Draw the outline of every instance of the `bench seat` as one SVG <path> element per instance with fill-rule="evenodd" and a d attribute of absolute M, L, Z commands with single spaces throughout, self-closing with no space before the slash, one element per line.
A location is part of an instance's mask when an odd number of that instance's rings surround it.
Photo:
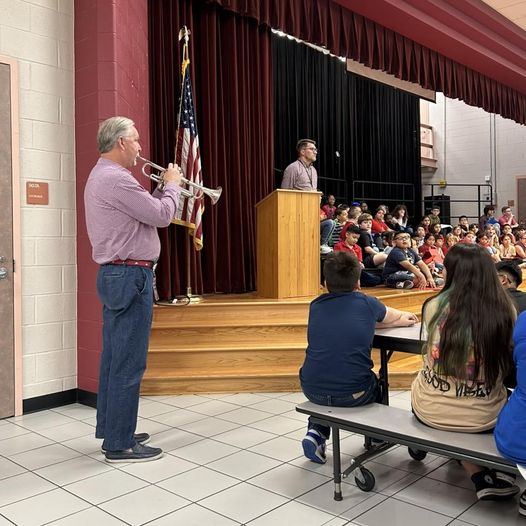
<path fill-rule="evenodd" d="M 376 403 L 354 408 L 331 407 L 318 405 L 311 402 L 304 402 L 296 407 L 296 411 L 308 415 L 315 421 L 329 426 L 332 430 L 335 495 L 335 500 L 341 500 L 341 476 L 345 476 L 353 471 L 360 480 L 360 473 L 372 477 L 372 485 L 357 481 L 359 487 L 367 491 L 374 487 L 374 476 L 361 466 L 365 461 L 396 444 L 408 446 L 413 452 L 431 452 L 445 457 L 469 461 L 484 466 L 510 472 L 518 473 L 517 465 L 501 456 L 496 447 L 492 433 L 463 433 L 439 430 L 426 426 L 418 421 L 411 412 L 398 408 Z M 341 468 L 339 437 L 339 429 L 383 440 L 388 444 L 376 447 L 354 459 L 349 468 L 342 473 Z"/>

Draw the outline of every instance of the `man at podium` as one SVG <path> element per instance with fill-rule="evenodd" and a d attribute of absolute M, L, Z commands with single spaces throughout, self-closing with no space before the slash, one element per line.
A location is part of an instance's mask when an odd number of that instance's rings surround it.
<path fill-rule="evenodd" d="M 308 139 L 300 139 L 297 144 L 298 159 L 289 165 L 285 169 L 281 186 L 282 189 L 317 192 L 317 172 L 313 164 L 316 160 L 317 156 L 317 150 L 315 141 Z M 321 254 L 326 254 L 333 251 L 328 244 L 334 225 L 334 221 L 325 217 L 320 214 L 320 250 Z"/>

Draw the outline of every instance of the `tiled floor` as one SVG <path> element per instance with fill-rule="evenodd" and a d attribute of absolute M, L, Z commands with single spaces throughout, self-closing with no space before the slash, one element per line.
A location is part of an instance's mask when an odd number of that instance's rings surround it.
<path fill-rule="evenodd" d="M 405 448 L 397 447 L 375 458 L 368 466 L 377 479 L 374 491 L 367 493 L 360 491 L 351 479 L 344 481 L 344 501 L 334 502 L 330 460 L 322 466 L 310 462 L 302 456 L 300 441 L 305 431 L 305 418 L 294 411 L 295 404 L 304 400 L 299 393 L 246 393 L 229 395 L 194 395 L 142 398 L 138 430 L 153 434 L 152 444 L 165 449 L 165 456 L 158 461 L 138 464 L 106 464 L 100 451 L 100 441 L 93 438 L 95 411 L 85 406 L 73 405 L 0 421 L 0 525 L 109 526 L 125 525 L 174 526 L 223 526 L 245 524 L 252 526 L 334 526 L 351 525 L 374 526 L 498 526 L 526 525 L 526 520 L 517 514 L 517 500 L 505 502 L 477 502 L 470 482 L 458 464 L 430 454 L 422 463 L 410 459 Z M 349 455 L 362 451 L 363 437 L 346 434 L 342 444 L 342 452 Z M 392 392 L 391 404 L 409 410 L 408 392 Z"/>

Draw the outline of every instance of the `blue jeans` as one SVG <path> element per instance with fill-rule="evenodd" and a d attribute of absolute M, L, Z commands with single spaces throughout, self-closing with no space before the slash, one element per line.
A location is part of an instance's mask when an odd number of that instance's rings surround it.
<path fill-rule="evenodd" d="M 320 244 L 323 245 L 328 244 L 332 234 L 334 227 L 334 221 L 330 219 L 326 219 L 320 222 Z"/>
<path fill-rule="evenodd" d="M 136 445 L 133 437 L 136 428 L 140 385 L 145 370 L 153 310 L 153 270 L 144 267 L 119 265 L 102 265 L 97 276 L 97 291 L 103 306 L 103 348 L 100 365 L 99 387 L 97 401 L 97 415 L 96 438 L 104 438 L 103 447 L 109 451 L 125 450 Z"/>
<path fill-rule="evenodd" d="M 398 282 L 408 281 L 406 280 L 412 281 L 414 277 L 414 274 L 408 271 L 398 271 L 385 277 L 385 282 L 387 287 L 395 287 Z"/>
<path fill-rule="evenodd" d="M 366 405 L 375 402 L 381 402 L 382 395 L 378 379 L 372 372 L 370 382 L 357 392 L 344 395 L 336 396 L 331 395 L 310 393 L 303 391 L 307 399 L 313 403 L 324 406 L 343 407 L 354 407 Z M 323 438 L 329 439 L 330 435 L 330 427 L 318 423 L 312 422 L 309 416 L 308 426 L 308 430 L 312 429 L 318 431 Z"/>

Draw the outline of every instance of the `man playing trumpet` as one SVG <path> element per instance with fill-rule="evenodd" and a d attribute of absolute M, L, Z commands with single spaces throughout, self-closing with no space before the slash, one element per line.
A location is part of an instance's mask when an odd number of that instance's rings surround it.
<path fill-rule="evenodd" d="M 97 277 L 97 293 L 103 305 L 103 348 L 101 357 L 97 409 L 96 437 L 104 439 L 102 447 L 107 462 L 134 462 L 154 460 L 162 456 L 162 449 L 143 445 L 151 439 L 147 433 L 135 433 L 137 421 L 140 384 L 145 370 L 153 308 L 153 266 L 160 253 L 160 243 L 157 227 L 167 227 L 174 216 L 179 202 L 181 174 L 178 166 L 170 164 L 162 176 L 165 183 L 163 191 L 156 189 L 152 195 L 141 186 L 128 170 L 136 164 L 141 149 L 138 132 L 132 120 L 117 116 L 105 120 L 99 127 L 97 140 L 100 157 L 89 176 L 84 193 L 87 232 L 92 246 L 92 258 L 100 265 Z"/>

